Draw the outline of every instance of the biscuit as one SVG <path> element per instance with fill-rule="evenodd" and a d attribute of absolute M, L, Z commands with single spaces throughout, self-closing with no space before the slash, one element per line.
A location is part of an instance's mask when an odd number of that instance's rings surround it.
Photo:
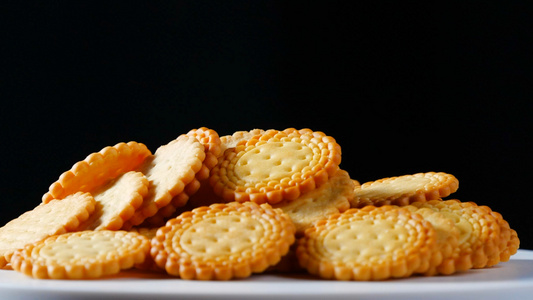
<path fill-rule="evenodd" d="M 101 151 L 89 155 L 82 161 L 77 162 L 71 169 L 62 173 L 58 180 L 50 185 L 49 191 L 43 195 L 42 200 L 45 204 L 53 199 L 61 199 L 70 194 L 78 192 L 89 192 L 122 174 L 137 168 L 151 153 L 144 144 L 131 141 L 127 143 L 119 143 L 113 146 L 104 147 Z"/>
<path fill-rule="evenodd" d="M 431 266 L 424 274 L 428 276 L 440 274 L 443 275 L 450 275 L 449 270 L 445 269 L 448 264 L 453 263 L 454 255 L 458 250 L 459 246 L 458 242 L 460 235 L 459 231 L 452 220 L 446 217 L 440 213 L 429 208 L 418 208 L 412 205 L 404 206 L 404 207 L 412 211 L 421 215 L 425 219 L 430 222 L 436 232 L 438 251 L 434 257 L 434 258 L 441 263 L 432 263 Z M 451 271 L 455 271 L 453 268 Z"/>
<path fill-rule="evenodd" d="M 295 240 L 294 233 L 295 229 L 290 218 L 279 209 L 274 209 L 268 204 L 261 205 L 251 202 L 241 203 L 233 202 L 226 204 L 214 204 L 210 206 L 197 208 L 168 221 L 166 225 L 157 231 L 156 237 L 152 239 L 151 254 L 158 266 L 165 269 L 168 274 L 185 279 L 208 280 L 225 280 L 249 277 L 253 273 L 263 272 L 270 266 L 277 264 L 288 251 L 290 246 Z"/>
<path fill-rule="evenodd" d="M 519 247 L 520 241 L 517 234 L 515 230 L 511 228 L 509 224 L 503 217 L 500 213 L 493 211 L 487 206 L 481 206 L 496 219 L 499 225 L 500 229 L 500 242 L 498 246 L 498 252 L 488 258 L 487 267 L 493 266 L 501 262 L 505 262 L 509 260 L 512 255 L 516 254 Z"/>
<path fill-rule="evenodd" d="M 11 262 L 13 269 L 29 276 L 40 279 L 85 279 L 98 278 L 118 273 L 124 269 L 132 268 L 136 264 L 142 263 L 150 251 L 150 242 L 146 237 L 133 232 L 101 230 L 99 231 L 81 231 L 51 236 L 35 243 L 27 245 L 22 249 L 17 250 L 13 255 Z"/>
<path fill-rule="evenodd" d="M 413 202 L 424 202 L 429 200 L 440 199 L 445 197 L 455 192 L 458 188 L 459 181 L 453 175 L 441 172 L 427 172 L 380 179 L 375 181 L 367 182 L 355 188 L 355 196 L 351 202 L 351 206 L 355 208 L 371 204 L 376 206 L 388 204 L 391 205 L 407 205 Z"/>
<path fill-rule="evenodd" d="M 0 268 L 10 262 L 10 258 L 14 251 L 23 247 L 27 244 L 35 242 L 49 236 L 77 230 L 82 222 L 88 219 L 90 214 L 95 210 L 95 199 L 88 193 L 79 192 L 70 195 L 61 200 L 52 200 L 47 203 L 42 203 L 33 209 L 22 214 L 18 217 L 12 220 L 0 228 Z"/>
<path fill-rule="evenodd" d="M 458 249 L 448 261 L 437 268 L 440 274 L 451 274 L 460 271 L 465 271 L 472 268 L 480 268 L 487 267 L 489 262 L 489 258 L 499 255 L 501 242 L 500 234 L 501 230 L 498 221 L 485 207 L 482 207 L 473 202 L 462 202 L 456 199 L 449 200 L 432 200 L 425 203 L 414 203 L 411 205 L 421 208 L 429 208 L 440 213 L 447 218 L 453 221 L 459 232 Z"/>
<path fill-rule="evenodd" d="M 282 209 L 291 219 L 296 227 L 296 232 L 297 236 L 302 235 L 304 231 L 316 221 L 325 218 L 330 215 L 345 211 L 350 208 L 350 204 L 349 200 L 354 196 L 354 184 L 347 172 L 343 170 L 338 170 L 327 182 L 316 189 L 302 195 L 298 198 L 294 200 L 286 200 L 272 206 Z"/>
<path fill-rule="evenodd" d="M 94 190 L 92 194 L 96 202 L 95 210 L 88 219 L 80 227 L 86 230 L 117 230 L 121 229 L 125 221 L 132 217 L 136 209 L 143 203 L 143 198 L 148 194 L 148 181 L 144 175 L 139 172 L 131 171 L 121 175 L 110 182 Z"/>
<path fill-rule="evenodd" d="M 236 147 L 238 143 L 243 141 L 245 142 L 249 140 L 254 137 L 254 136 L 263 134 L 266 131 L 262 129 L 253 129 L 249 131 L 237 131 L 235 132 L 231 135 L 227 135 L 220 137 L 221 143 L 221 154 L 222 154 L 229 148 L 234 148 Z"/>
<path fill-rule="evenodd" d="M 165 145 L 160 146 L 153 155 L 147 158 L 141 167 L 136 169 L 145 175 L 149 182 L 148 194 L 144 199 L 142 204 L 135 212 L 132 218 L 125 222 L 123 228 L 127 229 L 140 224 L 147 218 L 155 215 L 159 209 L 169 204 L 173 198 L 183 192 L 187 184 L 193 182 L 197 173 L 201 170 L 206 155 L 204 145 L 195 138 L 187 135 L 180 135 L 179 137 Z"/>
<path fill-rule="evenodd" d="M 301 265 L 310 273 L 325 279 L 348 280 L 380 280 L 407 277 L 416 272 L 425 272 L 424 268 L 429 269 L 432 263 L 437 263 L 433 257 L 437 251 L 436 232 L 429 222 L 419 215 L 405 208 L 385 205 L 381 207 L 368 206 L 358 209 L 350 209 L 342 213 L 333 215 L 324 220 L 319 221 L 305 231 L 305 236 L 299 239 L 296 254 Z"/>
<path fill-rule="evenodd" d="M 341 148 L 332 137 L 326 136 L 324 133 L 307 129 L 298 130 L 290 128 L 283 131 L 269 130 L 246 141 L 241 142 L 234 148 L 227 149 L 213 170 L 209 180 L 214 189 L 215 193 L 229 202 L 235 201 L 239 202 L 252 201 L 258 203 L 267 203 L 274 204 L 286 199 L 293 200 L 323 184 L 338 170 L 341 159 Z"/>
<path fill-rule="evenodd" d="M 172 216 L 176 213 L 177 209 L 187 204 L 190 199 L 190 197 L 196 193 L 200 187 L 201 181 L 207 181 L 211 170 L 217 163 L 221 152 L 221 142 L 217 132 L 202 126 L 202 128 L 190 130 L 186 135 L 196 138 L 200 143 L 204 144 L 206 156 L 203 162 L 201 169 L 197 172 L 193 181 L 186 185 L 183 192 L 173 197 L 170 203 L 163 207 L 159 208 L 155 215 L 148 218 L 144 221 L 144 225 L 155 226 L 163 226 L 168 218 Z"/>
<path fill-rule="evenodd" d="M 156 265 L 151 255 L 147 254 L 145 259 L 144 262 L 135 264 L 135 268 L 140 270 L 159 271 L 164 271 Z M 147 238 L 150 242 L 156 235 L 156 233 L 159 228 L 160 227 L 135 227 L 128 230 L 128 231 L 137 233 L 142 235 Z"/>

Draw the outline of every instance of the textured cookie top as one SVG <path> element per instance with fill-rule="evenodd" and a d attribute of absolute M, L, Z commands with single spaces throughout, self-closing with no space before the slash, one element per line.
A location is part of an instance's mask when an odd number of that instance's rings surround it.
<path fill-rule="evenodd" d="M 417 272 L 424 272 L 434 260 L 434 255 L 436 251 L 436 233 L 432 226 L 419 215 L 403 208 L 384 206 L 377 208 L 373 206 L 368 206 L 360 209 L 351 209 L 339 214 L 333 215 L 327 219 L 316 222 L 313 226 L 305 231 L 305 236 L 299 240 L 296 252 L 301 265 L 311 273 L 326 278 L 332 278 L 346 280 L 380 280 L 395 277 L 405 277 Z"/>
<path fill-rule="evenodd" d="M 352 207 L 359 207 L 370 204 L 375 205 L 393 204 L 400 205 L 406 205 L 413 202 L 422 202 L 446 197 L 457 190 L 459 182 L 453 175 L 441 172 L 427 172 L 425 173 L 420 173 L 393 177 L 383 178 L 375 181 L 367 182 L 355 188 L 355 197 L 351 200 Z"/>
<path fill-rule="evenodd" d="M 147 195 L 149 183 L 145 176 L 139 172 L 131 171 L 121 175 L 110 182 L 96 189 L 92 193 L 96 202 L 95 210 L 88 219 L 83 223 L 81 227 L 86 230 L 100 230 L 104 229 L 113 230 L 117 230 L 121 229 L 125 221 L 129 220 L 133 215 L 135 211 L 143 202 L 143 198 Z"/>
<path fill-rule="evenodd" d="M 432 200 L 425 203 L 413 203 L 413 206 L 421 208 L 428 208 L 438 212 L 447 218 L 453 221 L 459 232 L 458 243 L 458 251 L 454 258 L 454 264 L 447 267 L 451 269 L 455 267 L 455 271 L 463 271 L 472 268 L 482 268 L 488 266 L 489 258 L 499 254 L 499 250 L 502 243 L 500 236 L 501 230 L 499 222 L 486 207 L 479 206 L 473 202 L 462 202 L 456 199 L 446 200 L 447 201 L 436 200 Z"/>
<path fill-rule="evenodd" d="M 294 200 L 304 193 L 310 191 L 323 184 L 337 171 L 341 160 L 341 149 L 334 139 L 321 132 L 314 132 L 308 129 L 297 130 L 291 128 L 283 131 L 269 130 L 246 141 L 239 143 L 236 147 L 226 150 L 218 165 L 213 169 L 210 181 L 216 193 L 228 201 L 253 201 L 259 203 L 277 203 L 285 199 Z"/>
<path fill-rule="evenodd" d="M 99 231 L 82 231 L 52 236 L 33 244 L 28 245 L 24 248 L 15 252 L 12 259 L 12 265 L 15 270 L 36 278 L 45 279 L 72 279 L 95 278 L 117 273 L 122 269 L 131 268 L 137 263 L 142 263 L 149 251 L 150 243 L 146 237 L 133 232 L 101 230 Z"/>
<path fill-rule="evenodd" d="M 260 205 L 251 202 L 241 203 L 234 202 L 227 204 L 214 204 L 208 207 L 201 207 L 182 214 L 176 218 L 168 221 L 166 226 L 160 228 L 152 242 L 151 254 L 158 265 L 170 274 L 186 279 L 210 279 L 225 280 L 236 277 L 248 277 L 254 272 L 262 272 L 268 267 L 278 262 L 282 255 L 286 254 L 290 245 L 294 240 L 294 226 L 288 217 L 280 210 L 272 208 L 266 204 Z"/>
<path fill-rule="evenodd" d="M 21 248 L 27 244 L 35 242 L 51 235 L 60 234 L 71 231 L 77 230 L 81 222 L 85 221 L 95 209 L 95 199 L 88 193 L 83 193 L 79 192 L 70 195 L 61 200 L 52 200 L 46 204 L 42 203 L 30 211 L 24 213 L 15 219 L 12 220 L 0 228 L 0 266 L 5 265 L 9 260 L 14 250 Z"/>
<path fill-rule="evenodd" d="M 201 170 L 206 156 L 205 151 L 205 146 L 192 136 L 184 135 L 180 135 L 179 137 L 165 145 L 159 147 L 153 155 L 147 158 L 143 165 L 137 170 L 145 175 L 149 182 L 148 196 L 144 197 L 143 204 L 136 211 L 132 218 L 125 223 L 126 228 L 141 224 L 145 219 L 156 214 L 159 209 L 169 204 L 175 196 L 183 192 L 186 185 L 194 180 L 197 172 Z"/>
<path fill-rule="evenodd" d="M 42 200 L 46 203 L 54 199 L 61 199 L 71 194 L 78 192 L 89 192 L 122 174 L 137 168 L 151 153 L 144 144 L 131 141 L 127 143 L 119 143 L 113 146 L 104 147 L 101 151 L 88 155 L 85 160 L 77 162 L 71 169 L 61 174 L 58 180 L 51 185 L 48 192 L 43 195 Z"/>
<path fill-rule="evenodd" d="M 330 215 L 345 211 L 350 208 L 350 204 L 349 200 L 354 196 L 354 183 L 347 172 L 343 170 L 338 170 L 327 182 L 316 189 L 302 195 L 298 198 L 294 200 L 286 200 L 272 206 L 281 209 L 287 213 L 295 225 L 297 234 L 300 235 L 317 220 L 325 218 Z"/>
<path fill-rule="evenodd" d="M 229 148 L 233 148 L 237 146 L 237 144 L 243 141 L 247 141 L 257 135 L 261 135 L 262 134 L 266 131 L 262 129 L 253 129 L 249 131 L 237 131 L 230 135 L 227 135 L 220 137 L 222 154 Z"/>

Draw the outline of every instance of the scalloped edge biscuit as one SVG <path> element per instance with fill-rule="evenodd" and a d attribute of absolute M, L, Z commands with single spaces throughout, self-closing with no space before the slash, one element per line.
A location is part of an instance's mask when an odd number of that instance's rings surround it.
<path fill-rule="evenodd" d="M 95 210 L 88 219 L 79 227 L 85 230 L 117 230 L 121 229 L 125 221 L 129 220 L 133 215 L 135 211 L 143 202 L 144 197 L 148 194 L 148 187 L 149 183 L 147 179 L 141 172 L 131 171 L 123 174 L 95 190 L 92 194 L 96 202 L 96 206 Z"/>
<path fill-rule="evenodd" d="M 152 240 L 151 254 L 157 265 L 165 269 L 168 274 L 184 279 L 207 280 L 225 280 L 248 277 L 255 273 L 263 272 L 270 266 L 277 264 L 288 251 L 290 246 L 295 240 L 294 233 L 295 229 L 290 218 L 279 209 L 275 209 L 266 203 L 261 205 L 251 202 L 241 203 L 233 202 L 226 204 L 216 204 L 206 207 L 200 207 L 168 221 L 166 225 L 158 230 L 156 236 Z"/>
<path fill-rule="evenodd" d="M 43 279 L 85 279 L 98 278 L 118 273 L 124 269 L 132 268 L 136 264 L 142 263 L 150 251 L 150 242 L 147 238 L 140 234 L 132 232 L 120 231 L 100 230 L 98 231 L 81 231 L 51 236 L 38 242 L 27 245 L 22 249 L 17 250 L 12 257 L 12 266 L 14 270 L 34 278 Z M 75 253 L 72 249 L 76 249 Z"/>
<path fill-rule="evenodd" d="M 400 176 L 383 178 L 375 181 L 366 182 L 355 188 L 355 196 L 350 203 L 353 208 L 361 207 L 367 205 L 398 205 L 402 206 L 415 202 L 422 202 L 444 198 L 458 190 L 459 182 L 456 177 L 451 174 L 440 172 L 426 172 Z"/>
<path fill-rule="evenodd" d="M 366 281 L 408 277 L 416 272 L 424 272 L 431 267 L 431 263 L 438 263 L 434 258 L 437 250 L 436 233 L 431 224 L 421 216 L 405 208 L 386 205 L 381 207 L 369 206 L 358 209 L 351 209 L 317 222 L 310 228 L 305 231 L 305 236 L 299 239 L 296 253 L 301 266 L 305 268 L 310 273 L 326 279 Z"/>
<path fill-rule="evenodd" d="M 333 137 L 327 136 L 322 132 L 305 129 L 297 130 L 293 128 L 289 128 L 282 131 L 271 129 L 246 141 L 239 142 L 235 148 L 227 149 L 217 165 L 212 171 L 210 182 L 214 189 L 215 193 L 229 202 L 235 201 L 240 202 L 252 201 L 258 203 L 276 204 L 283 200 L 293 200 L 323 184 L 338 170 L 341 159 L 341 149 Z"/>
<path fill-rule="evenodd" d="M 450 274 L 475 268 L 483 268 L 488 266 L 489 258 L 499 254 L 502 241 L 500 236 L 501 232 L 500 225 L 497 219 L 483 206 L 479 206 L 473 202 L 462 202 L 457 199 L 452 199 L 448 200 L 433 200 L 423 203 L 414 203 L 411 205 L 421 208 L 429 208 L 442 214 L 453 221 L 458 229 L 460 234 L 458 242 L 458 248 L 451 259 L 442 264 L 438 268 L 438 272 L 444 274 Z"/>
<path fill-rule="evenodd" d="M 265 130 L 256 128 L 249 131 L 237 131 L 230 135 L 227 135 L 220 137 L 221 143 L 221 155 L 223 155 L 226 150 L 230 148 L 234 148 L 238 145 L 237 144 L 243 141 L 245 142 L 258 135 L 262 135 L 265 131 Z"/>
<path fill-rule="evenodd" d="M 42 203 L 31 210 L 24 213 L 9 222 L 0 228 L 0 267 L 4 266 L 9 262 L 14 251 L 23 247 L 27 244 L 35 242 L 49 236 L 68 232 L 78 230 L 81 223 L 88 219 L 90 215 L 95 209 L 95 201 L 90 193 L 85 193 L 80 192 L 69 195 L 61 200 L 52 200 L 47 203 Z"/>
<path fill-rule="evenodd" d="M 457 270 L 448 270 L 440 266 L 445 266 L 453 261 L 455 255 L 459 249 L 459 241 L 460 233 L 454 222 L 439 212 L 427 207 L 422 207 L 420 208 L 413 205 L 403 206 L 403 207 L 421 215 L 425 219 L 431 223 L 437 234 L 437 242 L 438 252 L 435 257 L 441 263 L 432 263 L 430 268 L 423 274 L 427 276 L 438 275 L 449 275 Z"/>
<path fill-rule="evenodd" d="M 167 144 L 159 147 L 153 155 L 147 158 L 144 164 L 137 169 L 145 175 L 149 182 L 148 194 L 144 199 L 142 205 L 137 209 L 132 218 L 125 222 L 123 228 L 127 229 L 140 224 L 148 218 L 154 216 L 160 208 L 167 206 L 172 201 L 174 197 L 182 193 L 187 185 L 195 180 L 195 176 L 203 168 L 203 162 L 206 156 L 205 151 L 205 146 L 192 136 L 185 135 L 181 135 Z"/>
<path fill-rule="evenodd" d="M 151 155 L 150 150 L 143 144 L 132 141 L 127 143 L 118 143 L 113 146 L 107 146 L 98 152 L 92 153 L 83 160 L 74 164 L 71 169 L 61 174 L 58 180 L 50 185 L 49 191 L 43 195 L 42 200 L 45 204 L 53 199 L 61 199 L 70 194 L 78 192 L 89 192 L 122 174 L 135 169 L 144 162 L 145 158 Z"/>
<path fill-rule="evenodd" d="M 218 162 L 218 158 L 221 152 L 221 142 L 218 133 L 211 129 L 204 127 L 191 130 L 185 135 L 196 138 L 201 143 L 204 145 L 206 155 L 201 168 L 196 174 L 194 180 L 186 185 L 183 192 L 173 197 L 170 203 L 163 207 L 159 208 L 155 215 L 147 218 L 144 222 L 146 225 L 155 226 L 162 226 L 165 224 L 166 220 L 175 215 L 178 209 L 186 205 L 190 199 L 201 187 L 201 182 L 208 180 L 211 170 Z"/>
<path fill-rule="evenodd" d="M 298 198 L 294 200 L 286 200 L 272 206 L 282 209 L 291 219 L 296 227 L 296 236 L 302 235 L 306 229 L 310 227 L 315 221 L 326 218 L 330 215 L 343 212 L 350 208 L 350 204 L 349 200 L 354 196 L 354 184 L 348 173 L 343 170 L 338 170 L 327 182 L 316 189 L 302 195 Z"/>

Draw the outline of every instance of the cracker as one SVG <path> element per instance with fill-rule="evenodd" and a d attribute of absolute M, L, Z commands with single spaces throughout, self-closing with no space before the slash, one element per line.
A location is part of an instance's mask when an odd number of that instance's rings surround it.
<path fill-rule="evenodd" d="M 449 274 L 474 268 L 480 268 L 487 267 L 489 262 L 489 258 L 499 254 L 501 240 L 500 235 L 501 231 L 499 223 L 489 211 L 473 202 L 462 202 L 456 199 L 442 201 L 440 200 L 432 200 L 425 203 L 414 203 L 411 205 L 421 208 L 429 208 L 440 213 L 454 222 L 455 225 L 459 231 L 458 249 L 447 263 L 439 266 L 439 272 L 445 274 Z"/>
<path fill-rule="evenodd" d="M 151 254 L 158 266 L 165 269 L 168 274 L 185 279 L 210 280 L 228 280 L 234 278 L 244 278 L 263 271 L 279 262 L 281 257 L 287 253 L 290 245 L 294 242 L 294 226 L 288 216 L 278 209 L 274 209 L 268 204 L 260 205 L 252 202 L 242 203 L 234 202 L 226 204 L 214 204 L 210 206 L 197 208 L 168 221 L 166 226 L 160 228 L 152 242 Z"/>
<path fill-rule="evenodd" d="M 488 257 L 487 267 L 493 266 L 501 262 L 505 262 L 509 260 L 512 255 L 516 254 L 519 247 L 520 241 L 517 234 L 515 230 L 511 228 L 509 224 L 503 217 L 500 213 L 493 211 L 490 207 L 486 206 L 481 206 L 496 219 L 499 225 L 500 231 L 500 242 L 498 246 L 498 252 Z"/>
<path fill-rule="evenodd" d="M 232 148 L 236 148 L 237 144 L 243 141 L 245 142 L 249 140 L 254 137 L 254 136 L 263 134 L 266 131 L 262 129 L 253 129 L 249 131 L 237 131 L 235 132 L 231 135 L 227 135 L 220 137 L 221 143 L 221 153 L 223 154 L 227 149 Z"/>
<path fill-rule="evenodd" d="M 117 230 L 121 229 L 125 221 L 129 220 L 133 215 L 135 211 L 143 202 L 143 198 L 147 195 L 149 182 L 141 172 L 130 171 L 119 176 L 103 186 L 95 190 L 92 194 L 96 202 L 96 207 L 94 212 L 84 223 L 81 227 L 86 230 Z"/>
<path fill-rule="evenodd" d="M 367 182 L 355 188 L 355 196 L 351 202 L 352 208 L 361 207 L 369 204 L 376 205 L 407 205 L 414 202 L 424 202 L 430 200 L 443 198 L 455 192 L 458 188 L 459 181 L 453 175 L 442 172 L 427 172 L 380 179 L 375 181 Z"/>
<path fill-rule="evenodd" d="M 416 272 L 424 272 L 423 267 L 430 268 L 435 261 L 433 257 L 436 251 L 436 233 L 430 223 L 408 209 L 385 205 L 381 207 L 367 206 L 360 209 L 350 209 L 317 222 L 310 228 L 305 231 L 305 236 L 299 239 L 296 254 L 301 265 L 310 273 L 326 279 L 349 280 L 380 280 L 407 277 Z"/>
<path fill-rule="evenodd" d="M 143 203 L 139 209 L 137 209 L 132 218 L 126 221 L 123 228 L 127 229 L 140 224 L 147 218 L 155 215 L 159 209 L 169 204 L 175 196 L 183 192 L 187 184 L 191 183 L 195 179 L 196 173 L 201 170 L 206 155 L 204 145 L 195 138 L 187 135 L 180 135 L 179 137 L 165 145 L 159 147 L 153 155 L 147 158 L 145 162 L 138 170 L 144 174 L 149 182 L 148 196 L 144 197 Z"/>
<path fill-rule="evenodd" d="M 88 193 L 79 192 L 70 195 L 61 200 L 52 200 L 46 204 L 42 203 L 33 209 L 22 214 L 18 217 L 12 220 L 0 228 L 0 268 L 10 262 L 10 258 L 14 251 L 23 247 L 27 244 L 35 242 L 48 236 L 78 230 L 80 223 L 84 222 L 95 209 L 95 199 Z"/>
<path fill-rule="evenodd" d="M 453 221 L 442 214 L 429 208 L 418 208 L 412 205 L 409 205 L 404 207 L 420 215 L 425 219 L 430 222 L 436 232 L 438 251 L 434 257 L 436 261 L 440 261 L 440 263 L 433 262 L 428 270 L 423 274 L 428 275 L 438 275 L 436 274 L 449 275 L 456 270 L 452 269 L 447 269 L 446 265 L 453 263 L 454 256 L 459 249 L 459 241 L 460 234 L 458 229 Z"/>
<path fill-rule="evenodd" d="M 148 254 L 145 259 L 144 262 L 135 264 L 135 268 L 140 270 L 159 271 L 164 271 L 156 265 L 155 262 L 152 257 Z M 150 242 L 156 235 L 157 231 L 160 227 L 134 227 L 128 231 L 135 232 L 142 235 L 148 239 Z"/>
<path fill-rule="evenodd" d="M 118 273 L 124 269 L 132 268 L 136 264 L 142 263 L 150 251 L 150 243 L 147 238 L 137 233 L 121 231 L 99 230 L 101 231 L 81 231 L 51 236 L 38 242 L 27 245 L 22 249 L 17 250 L 14 254 L 12 260 L 13 269 L 29 276 L 40 279 L 85 279 L 98 278 Z"/>
<path fill-rule="evenodd" d="M 210 183 L 214 188 L 215 193 L 221 196 L 228 202 L 234 201 L 241 202 L 249 201 L 274 204 L 286 199 L 293 200 L 323 184 L 338 170 L 341 159 L 341 148 L 332 137 L 326 136 L 324 133 L 307 129 L 298 130 L 290 128 L 283 131 L 267 130 L 262 135 L 257 135 L 245 142 L 241 142 L 234 148 L 227 149 L 217 165 L 213 170 L 210 179 Z"/>
<path fill-rule="evenodd" d="M 177 209 L 187 204 L 191 196 L 195 194 L 200 187 L 200 181 L 207 181 L 207 180 L 212 169 L 217 163 L 221 152 L 221 142 L 218 133 L 215 131 L 202 126 L 201 128 L 192 130 L 187 133 L 187 135 L 195 138 L 204 145 L 206 155 L 201 168 L 196 174 L 194 180 L 185 187 L 183 192 L 173 197 L 170 203 L 163 207 L 159 208 L 156 214 L 146 219 L 144 223 L 151 226 L 163 226 L 167 219 L 174 215 L 176 213 Z"/>
<path fill-rule="evenodd" d="M 354 185 L 348 173 L 343 170 L 339 170 L 324 184 L 314 190 L 304 194 L 295 200 L 286 200 L 272 206 L 282 209 L 292 220 L 296 227 L 296 232 L 297 236 L 302 235 L 304 231 L 312 225 L 316 221 L 327 217 L 333 214 L 345 211 L 350 208 L 350 204 L 349 200 L 354 196 Z"/>
<path fill-rule="evenodd" d="M 71 169 L 62 173 L 58 180 L 50 185 L 49 191 L 43 195 L 42 200 L 45 204 L 53 199 L 61 199 L 71 194 L 78 192 L 89 192 L 122 174 L 137 168 L 151 153 L 144 144 L 131 141 L 127 143 L 119 143 L 113 146 L 104 147 L 101 151 L 89 155 L 82 161 L 77 162 Z"/>

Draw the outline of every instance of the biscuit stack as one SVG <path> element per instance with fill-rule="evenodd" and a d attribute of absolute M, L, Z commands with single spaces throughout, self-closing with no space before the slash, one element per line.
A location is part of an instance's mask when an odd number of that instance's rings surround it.
<path fill-rule="evenodd" d="M 61 175 L 34 209 L 0 227 L 0 266 L 16 270 L 35 278 L 76 279 L 104 277 L 128 268 L 164 272 L 183 279 L 222 280 L 247 277 L 262 272 L 305 271 L 325 279 L 348 280 L 381 280 L 419 275 L 448 275 L 476 268 L 486 268 L 508 260 L 519 248 L 519 237 L 500 214 L 476 203 L 443 199 L 458 190 L 458 181 L 453 175 L 441 172 L 429 172 L 386 178 L 361 184 L 341 168 L 341 147 L 332 136 L 308 129 L 262 130 L 241 131 L 220 137 L 216 131 L 202 127 L 181 135 L 152 152 L 142 143 L 121 143 L 92 154 Z"/>

